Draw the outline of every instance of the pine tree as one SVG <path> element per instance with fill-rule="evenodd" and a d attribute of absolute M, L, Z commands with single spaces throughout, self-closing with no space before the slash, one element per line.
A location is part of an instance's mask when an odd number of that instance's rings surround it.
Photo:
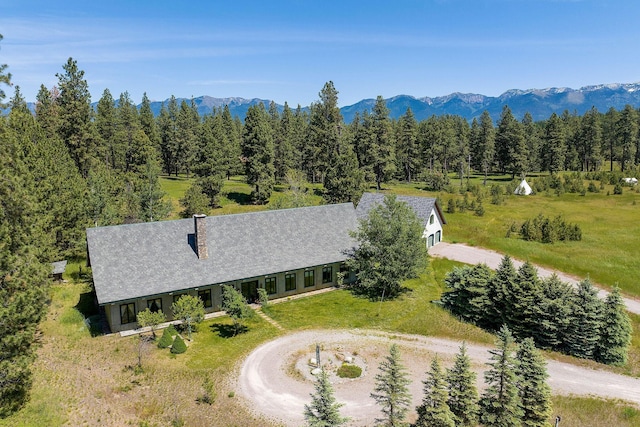
<path fill-rule="evenodd" d="M 552 276 L 541 281 L 541 293 L 536 297 L 533 307 L 533 317 L 538 320 L 533 326 L 531 330 L 531 335 L 534 339 L 537 346 L 543 348 L 561 350 L 565 348 L 564 345 L 568 332 L 571 316 L 571 303 L 574 293 L 571 286 L 563 282 L 554 274 Z"/>
<path fill-rule="evenodd" d="M 588 278 L 579 283 L 578 288 L 572 299 L 569 328 L 566 340 L 566 348 L 568 353 L 574 356 L 582 358 L 592 358 L 598 342 L 600 341 L 600 331 L 602 323 L 603 303 L 597 296 L 597 291 Z"/>
<path fill-rule="evenodd" d="M 536 267 L 527 261 L 518 269 L 515 292 L 508 297 L 512 300 L 510 306 L 511 308 L 508 314 L 508 323 L 512 329 L 515 337 L 519 338 L 530 337 L 539 320 L 537 316 L 535 308 L 536 304 L 536 298 L 542 293 L 539 279 L 538 279 Z"/>
<path fill-rule="evenodd" d="M 465 321 L 481 326 L 486 325 L 486 313 L 491 304 L 487 296 L 488 283 L 492 280 L 494 273 L 486 264 L 477 264 L 474 266 L 456 267 L 446 275 L 445 280 L 446 289 L 441 298 L 443 305 L 455 315 L 460 317 Z"/>
<path fill-rule="evenodd" d="M 336 153 L 331 166 L 327 170 L 324 181 L 325 193 L 325 198 L 328 203 L 339 203 L 350 202 L 357 203 L 365 189 L 364 172 L 358 168 L 357 157 L 349 145 L 343 143 L 340 152 Z"/>
<path fill-rule="evenodd" d="M 396 148 L 396 157 L 398 164 L 398 168 L 401 172 L 404 180 L 410 183 L 416 176 L 419 168 L 420 158 L 419 146 L 417 140 L 417 123 L 414 114 L 409 106 L 404 115 L 400 117 L 398 124 L 398 132 Z"/>
<path fill-rule="evenodd" d="M 449 396 L 444 374 L 436 357 L 432 362 L 430 371 L 427 374 L 427 378 L 424 382 L 424 396 L 421 405 L 416 408 L 418 416 L 416 423 L 412 426 L 419 427 L 456 427 L 455 417 L 448 404 Z"/>
<path fill-rule="evenodd" d="M 459 427 L 471 427 L 477 425 L 478 409 L 478 394 L 476 386 L 476 375 L 471 369 L 471 362 L 469 357 L 466 352 L 466 346 L 464 341 L 456 357 L 452 368 L 447 370 L 446 376 L 446 380 L 448 384 L 449 397 L 447 402 L 454 416 L 455 425 Z"/>
<path fill-rule="evenodd" d="M 0 64 L 0 84 L 11 86 L 11 74 L 4 71 L 8 68 L 8 64 Z M 6 106 L 3 102 L 6 96 L 4 89 L 0 85 L 0 110 Z M 0 33 L 0 41 L 2 41 L 3 37 Z"/>
<path fill-rule="evenodd" d="M 623 365 L 627 363 L 627 357 L 632 335 L 632 328 L 630 319 L 625 310 L 625 306 L 617 285 L 607 297 L 604 304 L 600 337 L 595 350 L 595 360 L 601 363 L 616 365 Z"/>
<path fill-rule="evenodd" d="M 565 155 L 566 150 L 565 141 L 565 129 L 562 121 L 554 112 L 546 124 L 543 139 L 543 151 L 544 155 L 543 160 L 543 167 L 551 173 L 555 173 L 564 169 Z"/>
<path fill-rule="evenodd" d="M 617 142 L 620 149 L 620 158 L 621 170 L 625 172 L 627 164 L 631 163 L 632 164 L 636 155 L 636 149 L 638 137 L 638 123 L 637 112 L 631 105 L 627 104 L 620 114 L 616 129 Z"/>
<path fill-rule="evenodd" d="M 395 145 L 392 139 L 391 127 L 389 117 L 389 110 L 382 96 L 378 96 L 374 105 L 372 117 L 373 125 L 369 149 L 371 158 L 371 167 L 374 172 L 377 190 L 380 191 L 382 183 L 387 181 L 392 175 L 394 171 L 394 154 L 392 147 Z"/>
<path fill-rule="evenodd" d="M 92 119 L 91 101 L 87 83 L 84 79 L 84 71 L 79 69 L 75 60 L 70 57 L 63 67 L 65 74 L 57 74 L 59 81 L 60 96 L 58 100 L 60 107 L 60 119 L 59 135 L 67 146 L 74 161 L 83 178 L 87 178 L 91 163 L 91 159 L 95 152 L 95 138 Z"/>
<path fill-rule="evenodd" d="M 324 369 L 321 370 L 316 379 L 315 388 L 315 394 L 311 394 L 312 400 L 310 405 L 305 404 L 304 413 L 305 420 L 309 427 L 330 427 L 343 425 L 349 420 L 341 416 L 339 411 L 343 404 L 336 402 L 334 395 L 333 388 Z"/>
<path fill-rule="evenodd" d="M 210 210 L 210 200 L 207 195 L 205 195 L 202 188 L 198 182 L 196 181 L 186 190 L 184 195 L 180 202 L 184 208 L 181 214 L 184 218 L 189 218 L 196 214 L 207 214 Z"/>
<path fill-rule="evenodd" d="M 0 419 L 18 410 L 28 399 L 29 391 L 32 383 L 31 364 L 34 358 L 34 344 L 37 325 L 46 312 L 46 299 L 50 267 L 44 258 L 47 252 L 37 216 L 39 209 L 38 202 L 35 198 L 35 182 L 24 160 L 23 149 L 20 143 L 22 136 L 9 126 L 5 117 L 0 117 L 0 190 L 0 302 L 0 381 Z"/>
<path fill-rule="evenodd" d="M 545 427 L 551 414 L 551 390 L 546 381 L 548 377 L 545 360 L 535 346 L 533 339 L 527 337 L 519 345 L 516 355 L 517 364 L 516 369 L 518 392 L 520 398 L 522 413 L 522 427 Z"/>
<path fill-rule="evenodd" d="M 526 166 L 526 162 L 528 155 L 526 147 L 521 123 L 516 120 L 508 106 L 504 105 L 498 125 L 496 130 L 495 139 L 496 160 L 501 171 L 511 173 L 513 178 L 517 174 L 527 173 Z"/>
<path fill-rule="evenodd" d="M 263 103 L 256 106 L 251 106 L 247 112 L 242 140 L 242 151 L 245 163 L 245 167 L 247 178 L 247 182 L 254 187 L 252 191 L 252 199 L 255 203 L 262 204 L 266 203 L 271 195 L 275 179 L 274 175 L 275 171 L 273 163 L 274 152 L 272 134 L 269 124 L 267 115 Z"/>
<path fill-rule="evenodd" d="M 486 185 L 487 176 L 493 165 L 495 152 L 495 131 L 490 114 L 485 110 L 482 114 L 476 131 L 472 133 L 471 143 L 472 147 L 472 162 L 475 168 L 482 171 L 484 175 L 483 185 Z"/>
<path fill-rule="evenodd" d="M 404 421 L 411 401 L 411 397 L 409 393 L 408 386 L 410 382 L 405 367 L 401 364 L 399 351 L 395 343 L 390 348 L 390 353 L 381 363 L 379 367 L 379 372 L 375 377 L 375 385 L 374 392 L 370 395 L 382 409 L 383 417 L 376 420 L 376 425 L 387 427 L 399 427 L 407 425 Z"/>
<path fill-rule="evenodd" d="M 511 333 L 507 327 L 503 326 L 498 333 L 497 349 L 488 351 L 491 355 L 489 365 L 490 369 L 485 372 L 485 381 L 487 387 L 480 400 L 480 421 L 484 427 L 520 427 L 523 414 L 517 386 L 516 363 L 512 354 L 514 341 Z"/>
<path fill-rule="evenodd" d="M 501 263 L 492 279 L 488 284 L 487 295 L 490 304 L 487 308 L 486 318 L 486 327 L 492 330 L 498 330 L 504 323 L 510 321 L 509 316 L 513 309 L 512 305 L 518 294 L 517 273 L 509 255 L 505 255 L 502 260 Z"/>

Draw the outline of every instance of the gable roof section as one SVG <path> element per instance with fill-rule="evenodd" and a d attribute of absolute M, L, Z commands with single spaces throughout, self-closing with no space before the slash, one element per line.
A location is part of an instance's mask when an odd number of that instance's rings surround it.
<path fill-rule="evenodd" d="M 446 220 L 438 203 L 437 204 L 437 199 L 433 198 L 409 196 L 397 196 L 397 200 L 407 203 L 412 208 L 416 214 L 422 221 L 425 226 L 428 224 L 432 210 L 435 209 L 441 219 L 443 224 L 446 224 Z M 370 210 L 375 206 L 383 202 L 385 195 L 380 193 L 364 193 L 361 198 L 356 209 L 356 214 L 359 220 L 366 218 Z"/>
<path fill-rule="evenodd" d="M 339 204 L 231 215 L 206 217 L 206 233 L 209 258 L 199 260 L 190 242 L 194 233 L 194 219 L 188 219 L 93 228 L 87 229 L 87 240 L 98 304 L 105 304 L 260 276 L 346 260 L 345 252 L 353 247 L 355 242 L 348 233 L 358 227 L 355 210 L 351 203 Z"/>

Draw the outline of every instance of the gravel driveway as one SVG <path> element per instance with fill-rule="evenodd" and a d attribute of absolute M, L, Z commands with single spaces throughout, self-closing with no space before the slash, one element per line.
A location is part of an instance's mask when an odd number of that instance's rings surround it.
<path fill-rule="evenodd" d="M 497 270 L 504 255 L 495 251 L 482 248 L 474 247 L 463 244 L 454 244 L 442 242 L 430 248 L 429 249 L 429 255 L 432 256 L 445 258 L 456 261 L 471 264 L 485 263 L 489 267 Z M 539 277 L 548 277 L 555 273 L 562 281 L 576 285 L 581 279 L 566 274 L 558 271 L 550 270 L 537 266 Z M 626 307 L 628 311 L 636 314 L 640 314 L 640 301 L 627 297 L 623 297 Z M 523 261 L 512 258 L 515 267 L 518 268 L 523 264 Z M 607 290 L 600 289 L 598 295 L 604 299 L 608 294 Z"/>
<path fill-rule="evenodd" d="M 370 396 L 380 361 L 387 355 L 391 343 L 396 343 L 401 350 L 402 363 L 406 366 L 412 381 L 410 388 L 413 400 L 412 408 L 419 404 L 422 398 L 425 375 L 435 354 L 441 359 L 443 366 L 449 367 L 462 342 L 413 335 L 393 334 L 367 330 L 313 330 L 289 334 L 264 344 L 253 351 L 243 363 L 238 380 L 239 393 L 256 413 L 287 426 L 298 426 L 304 423 L 303 415 L 304 405 L 310 403 L 310 393 L 314 391 L 309 359 L 315 356 L 316 345 L 320 345 L 323 364 L 336 357 L 352 356 L 355 363 L 363 368 L 363 374 L 360 378 L 349 380 L 332 377 L 336 399 L 345 405 L 341 409 L 341 415 L 351 417 L 349 425 L 356 426 L 372 425 L 376 417 L 380 416 L 379 408 Z M 620 398 L 634 403 L 640 407 L 640 380 L 604 371 L 593 370 L 555 361 L 548 361 L 549 382 L 555 394 L 591 395 L 609 398 Z M 488 347 L 467 344 L 467 348 L 475 371 L 480 373 L 485 370 L 488 357 Z M 478 374 L 478 386 L 483 385 L 482 374 Z M 412 409 L 411 421 L 416 415 Z"/>

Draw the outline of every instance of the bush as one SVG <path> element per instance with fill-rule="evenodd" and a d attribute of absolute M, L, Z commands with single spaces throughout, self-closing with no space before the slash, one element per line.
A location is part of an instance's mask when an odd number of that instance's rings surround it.
<path fill-rule="evenodd" d="M 164 329 L 163 333 L 160 339 L 157 344 L 158 348 L 167 348 L 172 345 L 173 339 L 173 335 L 176 335 L 177 333 L 173 327 L 174 326 L 171 326 L 165 329 Z M 173 333 L 172 334 L 171 329 L 173 329 Z"/>
<path fill-rule="evenodd" d="M 431 191 L 441 191 L 445 189 L 450 182 L 448 176 L 442 173 L 438 172 L 426 172 L 424 175 L 425 189 Z"/>
<path fill-rule="evenodd" d="M 589 184 L 588 189 L 589 192 L 595 193 L 599 193 L 600 190 L 598 189 L 593 181 L 592 180 Z"/>
<path fill-rule="evenodd" d="M 360 377 L 362 373 L 362 369 L 358 366 L 352 364 L 344 363 L 337 369 L 337 375 L 342 378 L 356 378 Z"/>
<path fill-rule="evenodd" d="M 535 241 L 545 243 L 553 243 L 556 241 L 580 241 L 582 236 L 581 228 L 576 224 L 569 224 L 560 216 L 551 219 L 540 214 L 536 218 L 526 220 L 521 226 L 520 233 L 523 239 L 529 241 Z"/>
<path fill-rule="evenodd" d="M 184 341 L 180 336 L 181 335 L 176 335 L 176 336 L 171 347 L 171 353 L 176 354 L 181 354 L 187 351 L 187 347 Z"/>
<path fill-rule="evenodd" d="M 614 187 L 613 194 L 615 195 L 619 195 L 623 193 L 622 185 L 620 183 L 616 183 Z"/>
<path fill-rule="evenodd" d="M 451 198 L 450 198 L 447 203 L 447 213 L 448 213 L 452 214 L 456 212 L 455 201 Z"/>

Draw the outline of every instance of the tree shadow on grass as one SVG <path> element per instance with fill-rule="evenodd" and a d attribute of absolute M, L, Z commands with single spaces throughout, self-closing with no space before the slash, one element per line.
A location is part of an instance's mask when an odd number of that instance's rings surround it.
<path fill-rule="evenodd" d="M 248 332 L 248 327 L 244 325 L 239 326 L 236 335 L 236 328 L 232 325 L 221 323 L 215 323 L 210 326 L 212 331 L 216 333 L 222 338 L 231 338 L 237 335 Z"/>
<path fill-rule="evenodd" d="M 235 192 L 229 192 L 226 196 L 228 199 L 233 201 L 241 205 L 249 205 L 253 204 L 251 197 L 251 195 L 245 193 Z"/>

